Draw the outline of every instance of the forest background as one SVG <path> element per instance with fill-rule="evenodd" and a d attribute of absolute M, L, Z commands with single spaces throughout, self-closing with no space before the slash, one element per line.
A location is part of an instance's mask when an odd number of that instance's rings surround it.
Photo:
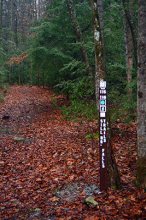
<path fill-rule="evenodd" d="M 86 0 L 82 1 L 74 1 L 74 9 L 76 14 L 76 18 L 82 35 L 82 42 L 77 39 L 70 17 L 66 1 L 48 1 L 42 0 L 22 1 L 14 0 L 10 1 L 1 0 L 0 27 L 0 36 L 1 40 L 0 49 L 0 85 L 3 87 L 9 84 L 36 84 L 40 86 L 50 86 L 58 92 L 65 93 L 70 99 L 70 106 L 62 108 L 66 116 L 74 115 L 80 115 L 92 118 L 97 117 L 95 101 L 95 81 L 94 76 L 95 70 L 93 20 L 93 15 L 90 2 Z M 112 106 L 112 110 L 111 114 L 112 120 L 123 119 L 127 122 L 131 120 L 135 119 L 136 101 L 136 82 L 137 60 L 136 55 L 137 41 L 137 14 L 138 6 L 136 0 L 128 1 L 106 0 L 104 3 L 104 31 L 106 76 L 108 85 L 108 95 L 110 106 Z M 90 67 L 91 73 L 90 75 L 82 52 L 82 47 L 85 49 Z"/>
<path fill-rule="evenodd" d="M 119 135 L 117 139 L 112 138 L 112 142 L 107 144 L 117 143 L 118 148 L 122 158 L 125 151 L 126 143 L 128 146 L 128 155 L 130 155 L 134 164 L 134 171 L 137 178 L 134 183 L 145 188 L 145 166 L 146 162 L 145 155 L 145 140 L 146 134 L 145 103 L 145 71 L 146 31 L 145 26 L 146 10 L 146 2 L 143 0 L 87 0 L 28 0 L 0 0 L 0 101 L 3 101 L 10 85 L 28 85 L 27 90 L 37 88 L 44 92 L 53 90 L 63 98 L 63 105 L 59 106 L 55 97 L 52 101 L 53 108 L 60 108 L 64 116 L 72 122 L 73 120 L 81 125 L 84 120 L 89 123 L 95 121 L 97 126 L 98 111 L 98 88 L 102 70 L 104 69 L 106 73 L 106 77 L 108 93 L 108 108 L 110 117 L 112 124 L 113 138 L 119 130 Z M 92 129 L 92 134 L 87 134 L 86 138 L 92 140 L 99 139 L 99 134 Z M 2 115 L 1 120 L 7 127 L 7 120 L 14 122 L 7 112 L 7 114 Z M 128 125 L 132 132 L 127 139 L 124 135 L 128 133 Z M 133 145 L 138 154 L 133 154 L 131 145 Z M 123 137 L 124 142 L 121 142 L 119 137 Z M 132 165 L 129 159 L 128 168 Z M 8 137 L 4 138 L 4 144 Z M 37 85 L 37 87 L 32 87 L 32 85 Z M 137 130 L 137 140 L 136 137 L 136 128 Z M 48 148 L 50 151 L 50 142 Z M 131 135 L 133 133 L 134 140 Z"/>

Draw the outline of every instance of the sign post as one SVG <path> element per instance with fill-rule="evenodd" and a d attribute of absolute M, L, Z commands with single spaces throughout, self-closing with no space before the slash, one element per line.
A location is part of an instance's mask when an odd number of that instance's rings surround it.
<path fill-rule="evenodd" d="M 107 190 L 109 186 L 109 175 L 108 171 L 107 154 L 107 94 L 106 85 L 106 81 L 102 80 L 100 81 L 99 96 L 99 146 L 100 164 L 100 191 Z"/>

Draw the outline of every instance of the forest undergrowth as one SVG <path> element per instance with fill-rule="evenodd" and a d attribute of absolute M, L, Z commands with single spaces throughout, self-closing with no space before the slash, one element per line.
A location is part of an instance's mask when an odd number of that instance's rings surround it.
<path fill-rule="evenodd" d="M 64 118 L 60 108 L 66 101 L 62 95 L 57 96 L 52 91 L 34 86 L 11 86 L 6 95 L 4 101 L 0 103 L 0 203 L 0 219 L 5 220 L 19 219 L 32 220 L 80 219 L 90 220 L 105 219 L 144 219 L 146 210 L 146 195 L 142 189 L 138 189 L 136 185 L 136 161 L 137 157 L 136 148 L 136 123 L 125 124 L 118 122 L 112 124 L 112 130 L 113 134 L 112 143 L 122 182 L 122 189 L 118 190 L 110 189 L 106 192 L 99 193 L 99 165 L 98 142 L 98 136 L 90 135 L 98 132 L 98 127 L 97 120 L 87 120 L 83 118 L 77 122 L 72 121 L 68 121 Z M 84 200 L 89 196 L 93 196 L 98 205 L 94 206 L 87 205 Z"/>

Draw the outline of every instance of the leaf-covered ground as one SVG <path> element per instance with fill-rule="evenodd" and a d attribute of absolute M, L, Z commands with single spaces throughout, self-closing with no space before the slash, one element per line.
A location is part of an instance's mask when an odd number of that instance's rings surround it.
<path fill-rule="evenodd" d="M 51 91 L 36 87 L 23 86 L 12 86 L 6 95 L 4 103 L 0 103 L 0 220 L 7 220 L 34 220 L 39 219 L 43 220 L 72 219 L 98 220 L 99 219 L 144 219 L 146 208 L 146 196 L 143 191 L 135 188 L 136 158 L 136 124 L 125 125 L 120 123 L 113 125 L 113 138 L 112 142 L 122 181 L 122 189 L 117 191 L 110 190 L 106 193 L 98 194 L 99 176 L 98 141 L 88 138 L 90 133 L 97 131 L 98 127 L 96 122 L 90 122 L 83 120 L 76 122 L 66 121 L 61 114 L 57 103 L 60 105 L 64 97 L 54 95 Z M 84 202 L 85 198 L 92 195 L 99 204 L 95 207 L 87 206 Z"/>

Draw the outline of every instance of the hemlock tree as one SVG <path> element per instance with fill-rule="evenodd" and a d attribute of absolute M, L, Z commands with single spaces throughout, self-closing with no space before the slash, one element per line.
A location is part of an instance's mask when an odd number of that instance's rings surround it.
<path fill-rule="evenodd" d="M 90 67 L 88 55 L 86 49 L 84 45 L 84 41 L 81 29 L 77 19 L 76 13 L 73 0 L 67 0 L 67 4 L 68 10 L 70 17 L 72 25 L 73 28 L 75 33 L 77 42 L 80 43 L 81 46 L 80 47 L 81 52 L 83 61 L 85 63 L 87 71 L 90 77 L 92 74 L 92 72 Z"/>
<path fill-rule="evenodd" d="M 137 89 L 137 125 L 138 151 L 137 172 L 137 180 L 140 185 L 141 186 L 146 188 L 146 1 L 144 0 L 139 0 L 138 3 L 139 8 L 138 13 L 138 68 Z"/>

